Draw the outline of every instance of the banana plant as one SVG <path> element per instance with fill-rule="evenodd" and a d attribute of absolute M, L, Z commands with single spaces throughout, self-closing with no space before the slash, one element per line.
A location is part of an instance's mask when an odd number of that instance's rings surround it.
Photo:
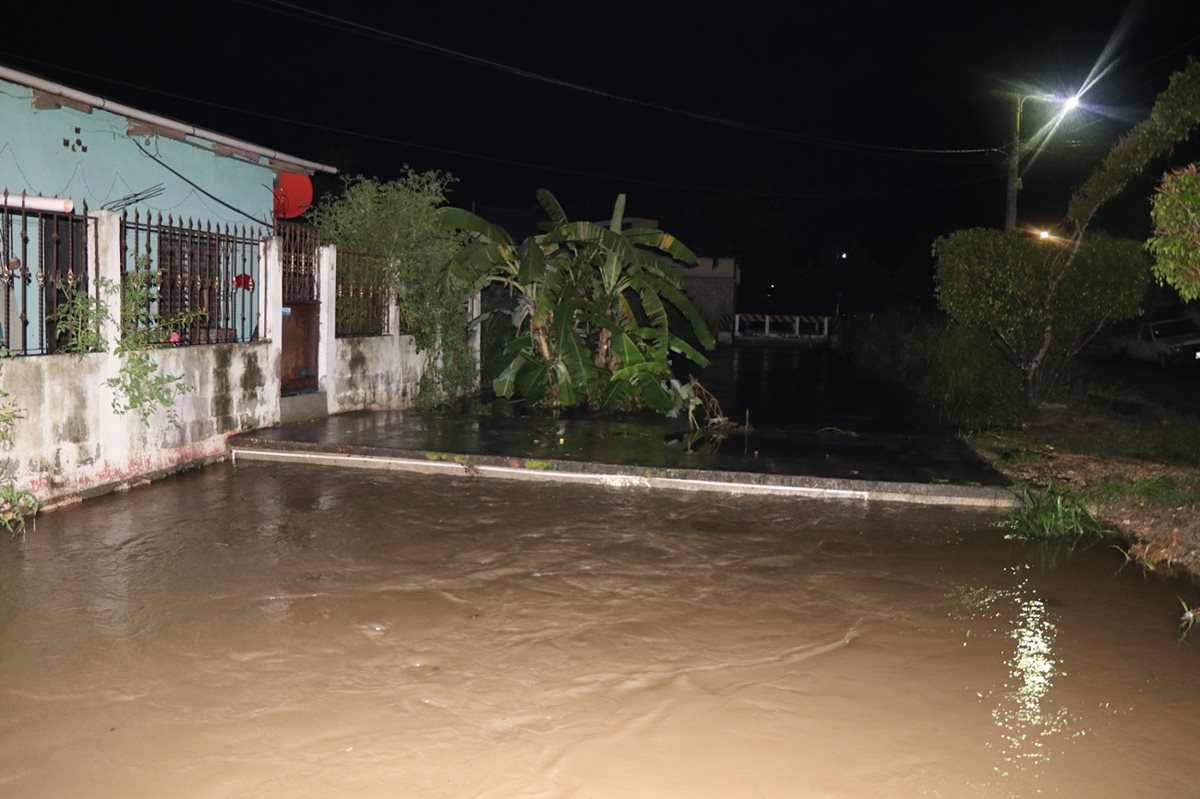
<path fill-rule="evenodd" d="M 584 404 L 595 410 L 624 410 L 646 406 L 672 416 L 686 407 L 690 391 L 673 378 L 670 357 L 676 354 L 704 367 L 709 360 L 696 348 L 670 330 L 669 307 L 677 310 L 703 349 L 714 347 L 713 335 L 688 298 L 672 262 L 694 264 L 697 256 L 667 232 L 644 228 L 623 229 L 625 195 L 618 195 L 608 224 L 570 220 L 553 194 L 543 188 L 536 195 L 547 216 L 541 233 L 516 243 L 506 231 L 463 209 L 443 208 L 442 223 L 446 228 L 467 233 L 470 241 L 452 258 L 448 278 L 472 292 L 493 283 L 507 287 L 513 300 L 511 316 L 516 334 L 505 350 L 507 365 L 492 384 L 497 396 L 519 396 L 552 409 Z"/>

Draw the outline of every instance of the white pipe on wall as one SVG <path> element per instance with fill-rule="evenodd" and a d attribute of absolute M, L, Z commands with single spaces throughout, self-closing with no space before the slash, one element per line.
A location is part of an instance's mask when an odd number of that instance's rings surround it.
<path fill-rule="evenodd" d="M 0 206 L 4 207 L 22 209 L 39 212 L 70 214 L 73 210 L 74 204 L 70 198 L 60 198 L 20 195 L 13 195 L 3 192 L 0 196 Z"/>

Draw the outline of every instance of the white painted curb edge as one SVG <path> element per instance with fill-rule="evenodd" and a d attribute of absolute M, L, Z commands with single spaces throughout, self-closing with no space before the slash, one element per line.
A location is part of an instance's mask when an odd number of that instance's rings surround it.
<path fill-rule="evenodd" d="M 407 458 L 240 448 L 234 447 L 229 451 L 233 465 L 240 459 L 254 461 L 293 462 L 317 465 L 429 474 L 448 474 L 460 476 L 489 476 L 501 479 L 598 485 L 614 487 L 636 487 L 694 491 L 706 491 L 738 495 L 788 496 L 836 500 L 877 501 L 942 506 L 985 508 L 1008 510 L 1013 506 L 1013 496 L 1002 490 L 976 496 L 958 494 L 905 491 L 904 484 L 895 484 L 893 489 L 879 490 L 867 482 L 873 488 L 853 489 L 790 485 L 766 485 L 757 483 L 655 476 L 638 476 L 609 473 L 570 472 Z"/>

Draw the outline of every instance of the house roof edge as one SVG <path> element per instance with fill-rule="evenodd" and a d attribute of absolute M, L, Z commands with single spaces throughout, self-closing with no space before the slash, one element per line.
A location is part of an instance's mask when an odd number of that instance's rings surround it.
<path fill-rule="evenodd" d="M 75 102 L 106 110 L 112 113 L 209 141 L 239 151 L 250 152 L 282 165 L 298 167 L 305 171 L 337 174 L 338 170 L 334 167 L 294 156 L 232 137 L 119 103 L 14 69 L 0 64 L 0 78 Z"/>

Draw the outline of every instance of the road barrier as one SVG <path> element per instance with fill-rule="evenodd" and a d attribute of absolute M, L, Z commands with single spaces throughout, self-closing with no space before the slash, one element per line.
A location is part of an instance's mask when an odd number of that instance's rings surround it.
<path fill-rule="evenodd" d="M 723 316 L 718 329 L 731 332 L 734 339 L 765 339 L 811 343 L 832 343 L 834 337 L 830 332 L 830 316 L 750 313 L 740 313 Z"/>

